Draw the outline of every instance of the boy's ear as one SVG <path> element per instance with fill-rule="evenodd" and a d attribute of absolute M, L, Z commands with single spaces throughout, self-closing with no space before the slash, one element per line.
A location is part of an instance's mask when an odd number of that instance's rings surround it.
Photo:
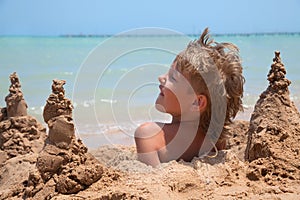
<path fill-rule="evenodd" d="M 198 111 L 202 112 L 206 109 L 207 103 L 207 97 L 204 95 L 197 95 L 193 103 L 192 102 L 191 110 L 194 111 Z"/>

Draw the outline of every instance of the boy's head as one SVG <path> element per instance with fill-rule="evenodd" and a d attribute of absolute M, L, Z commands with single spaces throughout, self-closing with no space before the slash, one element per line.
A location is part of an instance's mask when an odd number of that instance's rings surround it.
<path fill-rule="evenodd" d="M 244 78 L 242 72 L 241 60 L 238 54 L 238 48 L 234 45 L 230 43 L 217 43 L 210 39 L 208 28 L 206 28 L 198 40 L 190 42 L 185 50 L 178 54 L 173 63 L 172 67 L 186 78 L 193 90 L 192 92 L 198 96 L 202 96 L 206 97 L 205 102 L 206 100 L 205 109 L 201 109 L 200 120 L 200 126 L 204 132 L 207 132 L 212 119 L 212 98 L 215 105 L 220 103 L 217 101 L 222 101 L 220 94 L 225 99 L 227 105 L 224 111 L 226 110 L 225 121 L 225 125 L 231 122 L 231 121 L 236 115 L 238 111 L 243 109 L 242 102 Z M 223 130 L 224 134 L 227 130 Z"/>

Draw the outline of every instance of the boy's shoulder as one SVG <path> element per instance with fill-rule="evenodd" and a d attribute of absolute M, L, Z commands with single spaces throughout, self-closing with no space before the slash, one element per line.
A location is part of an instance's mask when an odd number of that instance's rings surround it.
<path fill-rule="evenodd" d="M 165 125 L 163 123 L 155 122 L 148 122 L 141 124 L 135 131 L 135 137 L 138 138 L 147 138 L 152 137 L 158 134 L 163 131 L 162 127 Z"/>
<path fill-rule="evenodd" d="M 153 122 L 148 122 L 140 125 L 136 130 L 134 135 L 136 144 L 137 144 L 137 152 L 142 153 L 147 153 L 155 151 L 157 151 L 164 146 L 165 146 L 164 132 L 162 128 L 164 124 Z"/>

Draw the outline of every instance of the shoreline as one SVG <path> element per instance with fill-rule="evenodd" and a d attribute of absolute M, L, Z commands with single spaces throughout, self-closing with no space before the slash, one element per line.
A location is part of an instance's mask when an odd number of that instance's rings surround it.
<path fill-rule="evenodd" d="M 100 128 L 98 124 L 90 124 L 88 129 L 86 126 L 88 124 L 82 123 L 84 124 L 80 123 L 75 125 L 76 129 L 75 128 L 75 133 L 78 138 L 82 139 L 83 143 L 90 149 L 96 149 L 102 146 L 109 145 L 119 145 L 130 146 L 135 145 L 133 136 L 134 130 L 133 128 L 129 133 L 125 132 L 118 128 L 118 124 L 113 123 L 101 124 L 102 128 Z M 254 107 L 248 107 L 244 108 L 244 112 L 239 112 L 233 121 L 250 121 L 251 116 L 254 110 Z M 46 127 L 46 123 L 42 119 L 42 115 L 32 115 L 35 117 Z M 122 127 L 126 126 L 126 123 L 122 123 Z M 300 110 L 300 105 L 297 105 L 298 110 Z M 139 120 L 141 123 L 146 121 Z"/>
<path fill-rule="evenodd" d="M 104 133 L 100 131 L 98 133 L 97 131 L 88 133 L 80 133 L 82 134 L 76 133 L 76 134 L 83 142 L 88 148 L 94 150 L 103 146 L 108 145 L 113 145 L 111 146 L 118 145 L 130 146 L 135 145 L 135 144 L 133 136 L 130 136 L 134 134 L 133 133 L 129 136 L 128 134 L 123 132 L 122 130 L 118 130 L 111 132 L 109 132 L 109 130 L 105 132 Z M 252 109 L 247 109 L 247 112 L 242 113 L 238 114 L 234 120 L 234 122 L 244 121 L 249 122 L 250 120 L 251 115 L 253 111 L 253 107 Z M 117 125 L 113 125 L 114 127 Z"/>
<path fill-rule="evenodd" d="M 102 146 L 109 145 L 120 145 L 131 146 L 135 144 L 132 136 L 134 132 L 133 128 L 129 133 L 123 131 L 119 128 L 117 124 L 111 123 L 103 124 L 101 129 L 98 124 L 89 125 L 89 128 L 87 128 L 85 123 L 80 123 L 75 125 L 75 133 L 78 138 L 82 139 L 83 143 L 90 149 L 96 149 Z M 239 112 L 234 120 L 235 121 L 250 121 L 251 115 L 253 113 L 254 107 L 246 108 L 245 107 L 244 112 Z M 32 115 L 35 117 L 46 127 L 48 126 L 44 123 L 41 115 Z M 126 126 L 126 123 L 123 123 L 122 126 Z M 141 119 L 139 122 L 143 122 Z"/>

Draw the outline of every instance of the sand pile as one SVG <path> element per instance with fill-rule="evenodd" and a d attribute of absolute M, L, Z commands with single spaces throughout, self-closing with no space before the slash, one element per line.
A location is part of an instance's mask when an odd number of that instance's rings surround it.
<path fill-rule="evenodd" d="M 70 100 L 65 97 L 65 92 L 63 86 L 66 81 L 58 80 L 53 80 L 52 93 L 49 97 L 43 113 L 44 119 L 49 128 L 49 134 L 44 148 L 37 158 L 36 169 L 30 173 L 27 186 L 25 193 L 26 198 L 31 197 L 35 199 L 45 199 L 57 195 L 57 193 L 68 194 L 76 193 L 81 190 L 85 189 L 90 185 L 99 180 L 102 176 L 105 169 L 93 156 L 87 153 L 87 149 L 80 140 L 76 139 L 75 134 L 74 125 L 72 119 L 72 105 Z"/>
<path fill-rule="evenodd" d="M 249 121 L 237 120 L 235 121 L 227 127 L 229 132 L 228 134 L 227 149 L 228 149 L 234 152 L 239 159 L 239 160 L 244 161 L 245 161 L 245 152 L 247 144 L 248 135 L 247 134 L 249 127 Z"/>
<path fill-rule="evenodd" d="M 269 84 L 268 88 L 260 96 L 260 98 L 257 102 L 250 121 L 250 127 L 248 133 L 248 143 L 246 151 L 245 158 L 250 162 L 247 177 L 251 180 L 262 180 L 271 185 L 279 184 L 277 182 L 285 182 L 291 180 L 300 180 L 300 145 L 300 115 L 294 103 L 290 100 L 288 87 L 291 82 L 285 77 L 286 71 L 281 61 L 279 52 L 275 52 L 275 57 L 268 76 Z"/>
<path fill-rule="evenodd" d="M 21 90 L 21 85 L 18 77 L 16 73 L 10 75 L 11 86 L 10 84 L 9 93 L 5 99 L 7 107 L 1 109 L 0 120 L 0 150 L 1 158 L 0 165 L 2 165 L 6 160 L 17 156 L 26 154 L 31 153 L 37 153 L 42 149 L 46 133 L 45 132 L 46 129 L 33 117 L 27 115 L 27 105 L 24 99 L 23 94 Z"/>
<path fill-rule="evenodd" d="M 36 155 L 42 150 L 46 136 L 46 130 L 34 117 L 27 115 L 27 105 L 24 99 L 19 79 L 16 73 L 12 73 L 10 77 L 11 84 L 9 89 L 9 93 L 5 99 L 7 107 L 1 109 L 0 120 L 0 199 L 4 199 L 14 194 L 21 192 L 24 187 L 23 183 L 25 183 L 29 173 L 28 170 L 34 167 L 37 157 Z"/>

